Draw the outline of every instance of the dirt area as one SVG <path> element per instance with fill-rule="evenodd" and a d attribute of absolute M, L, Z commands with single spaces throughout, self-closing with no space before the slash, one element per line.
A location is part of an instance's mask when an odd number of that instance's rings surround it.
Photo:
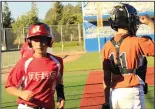
<path fill-rule="evenodd" d="M 55 55 L 62 57 L 64 61 L 64 63 L 69 62 L 75 61 L 76 60 L 82 56 L 85 52 L 86 51 L 77 51 L 79 52 L 76 51 L 74 52 L 68 52 L 64 53 L 66 52 L 62 53 L 56 54 Z"/>
<path fill-rule="evenodd" d="M 83 93 L 80 103 L 80 109 L 101 109 L 102 107 L 103 102 L 104 104 L 104 98 L 103 94 L 104 96 L 103 82 L 103 78 L 102 78 L 104 73 L 102 72 L 104 71 L 91 71 L 89 74 L 85 84 Z M 146 83 L 150 86 L 154 86 L 154 67 L 149 67 L 147 68 L 146 79 Z"/>
<path fill-rule="evenodd" d="M 69 62 L 75 61 L 76 60 L 82 56 L 85 52 L 83 51 L 77 51 L 73 52 L 67 52 L 56 54 L 54 54 L 54 55 L 62 57 L 64 61 L 64 63 Z M 12 67 L 8 67 L 10 68 L 3 68 L 1 71 L 2 76 L 1 74 L 2 79 L 2 82 L 6 81 L 7 78 L 10 71 L 11 71 Z"/>

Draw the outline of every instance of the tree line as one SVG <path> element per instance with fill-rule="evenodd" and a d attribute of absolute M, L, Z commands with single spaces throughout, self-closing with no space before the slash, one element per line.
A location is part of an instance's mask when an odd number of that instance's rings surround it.
<path fill-rule="evenodd" d="M 82 17 L 82 13 L 81 2 L 78 2 L 78 4 L 74 6 L 71 4 L 64 5 L 60 2 L 54 2 L 52 7 L 52 5 L 51 4 L 51 8 L 46 12 L 45 17 L 44 19 L 40 19 L 38 16 L 38 8 L 36 2 L 32 2 L 31 5 L 31 9 L 27 12 L 24 14 L 20 16 L 15 20 L 13 17 L 12 19 L 11 10 L 9 9 L 8 2 L 5 1 L 3 4 L 2 11 L 2 18 L 3 28 L 12 28 L 13 32 L 14 34 L 15 32 L 15 38 L 12 38 L 12 39 L 15 44 L 18 43 L 22 43 L 18 41 L 20 40 L 18 39 L 24 40 L 23 38 L 26 36 L 22 36 L 26 34 L 27 31 L 25 31 L 24 30 L 25 34 L 23 34 L 23 28 L 28 27 L 32 24 L 38 22 L 43 22 L 48 24 L 49 25 L 60 25 L 77 24 L 81 24 L 83 19 Z M 58 28 L 54 28 L 55 31 L 58 31 Z"/>

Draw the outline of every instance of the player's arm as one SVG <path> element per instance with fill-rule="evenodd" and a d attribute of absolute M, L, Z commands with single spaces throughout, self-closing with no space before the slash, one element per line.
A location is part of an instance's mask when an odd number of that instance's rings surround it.
<path fill-rule="evenodd" d="M 11 95 L 19 97 L 27 101 L 28 101 L 32 98 L 33 94 L 33 92 L 29 90 L 27 90 L 23 91 L 18 89 L 19 88 L 14 87 L 10 86 L 12 87 L 7 87 L 6 90 L 6 92 L 10 94 Z"/>
<path fill-rule="evenodd" d="M 61 66 L 60 73 L 58 76 L 56 84 L 57 100 L 58 109 L 63 109 L 65 104 L 65 98 L 64 91 L 63 78 L 63 68 L 64 68 L 63 64 L 63 60 L 61 58 L 60 62 Z"/>
<path fill-rule="evenodd" d="M 154 43 L 151 39 L 147 38 L 143 38 L 145 37 L 141 38 L 138 38 L 138 41 L 139 51 L 143 53 L 141 54 L 144 54 L 146 56 L 154 56 Z M 149 49 L 148 50 L 148 48 L 149 48 Z"/>
<path fill-rule="evenodd" d="M 149 26 L 149 28 L 150 26 L 154 34 L 154 21 L 147 15 L 144 16 L 140 16 L 139 19 L 142 24 L 145 24 Z"/>
<path fill-rule="evenodd" d="M 104 73 L 103 76 L 104 74 L 103 80 L 104 78 L 103 84 L 104 90 L 104 94 L 105 98 L 104 96 L 105 101 L 104 99 L 105 103 L 104 105 L 109 105 L 110 104 L 109 101 L 110 94 L 111 80 L 111 70 L 110 65 L 111 63 L 109 59 L 108 58 L 108 52 L 105 51 L 108 51 L 104 48 L 106 48 L 106 44 L 103 49 L 103 63 L 102 61 L 103 73 Z"/>
<path fill-rule="evenodd" d="M 30 99 L 33 95 L 34 94 L 30 91 L 23 91 L 19 89 L 19 88 L 23 82 L 23 75 L 25 74 L 23 70 L 22 69 L 22 63 L 20 60 L 12 70 L 9 75 L 7 81 L 5 85 L 6 92 L 11 95 L 19 97 L 25 100 L 29 101 Z"/>
<path fill-rule="evenodd" d="M 105 103 L 109 104 L 110 91 L 111 81 L 111 71 L 107 68 L 109 68 L 110 62 L 108 59 L 104 59 L 103 64 L 104 78 L 104 83 L 103 81 L 104 88 L 105 102 Z"/>
<path fill-rule="evenodd" d="M 6 88 L 6 92 L 10 94 L 11 95 L 15 96 L 20 97 L 20 96 L 22 92 L 21 90 L 18 90 L 18 88 L 11 86 Z"/>

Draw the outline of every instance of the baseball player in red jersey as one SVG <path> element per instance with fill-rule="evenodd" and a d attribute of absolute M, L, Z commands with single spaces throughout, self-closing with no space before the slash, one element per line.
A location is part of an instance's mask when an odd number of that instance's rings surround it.
<path fill-rule="evenodd" d="M 12 70 L 9 75 L 5 86 L 7 92 L 10 94 L 18 97 L 17 104 L 18 102 L 18 109 L 55 109 L 54 94 L 56 89 L 57 95 L 57 101 L 58 107 L 59 109 L 63 109 L 64 108 L 65 100 L 64 92 L 63 77 L 63 62 L 62 58 L 55 56 L 51 54 L 47 53 L 47 48 L 52 46 L 52 35 L 49 26 L 43 23 L 37 23 L 32 25 L 31 25 L 29 30 L 27 39 L 29 46 L 33 48 L 34 52 L 33 56 L 21 58 L 19 61 Z"/>
<path fill-rule="evenodd" d="M 137 74 L 139 73 L 137 69 L 139 68 L 141 64 L 140 60 L 143 55 L 148 56 L 154 56 L 154 42 L 148 38 L 144 38 L 136 37 L 136 32 L 138 28 L 138 26 L 140 22 L 149 26 L 154 30 L 154 22 L 147 16 L 142 16 L 138 18 L 136 9 L 132 6 L 128 4 L 119 4 L 115 6 L 110 15 L 110 19 L 109 19 L 112 29 L 113 29 L 117 32 L 115 36 L 103 46 L 103 60 L 104 80 L 104 84 L 105 102 L 102 107 L 102 109 L 111 109 L 109 108 L 116 109 L 145 109 L 144 93 L 143 88 L 144 82 Z"/>
<path fill-rule="evenodd" d="M 21 58 L 26 57 L 31 57 L 33 55 L 34 51 L 33 49 L 29 47 L 27 40 L 22 46 L 20 51 L 21 57 Z"/>

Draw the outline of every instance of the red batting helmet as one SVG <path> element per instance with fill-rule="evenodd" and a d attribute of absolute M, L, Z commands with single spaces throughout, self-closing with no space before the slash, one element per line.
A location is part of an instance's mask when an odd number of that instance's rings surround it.
<path fill-rule="evenodd" d="M 52 35 L 50 27 L 46 24 L 44 23 L 38 22 L 40 23 L 33 24 L 31 25 L 28 32 L 27 39 L 32 39 L 30 38 L 39 36 L 44 37 L 48 37 L 50 41 L 49 47 L 51 47 L 53 43 L 53 39 L 52 41 L 53 37 L 53 35 Z"/>

